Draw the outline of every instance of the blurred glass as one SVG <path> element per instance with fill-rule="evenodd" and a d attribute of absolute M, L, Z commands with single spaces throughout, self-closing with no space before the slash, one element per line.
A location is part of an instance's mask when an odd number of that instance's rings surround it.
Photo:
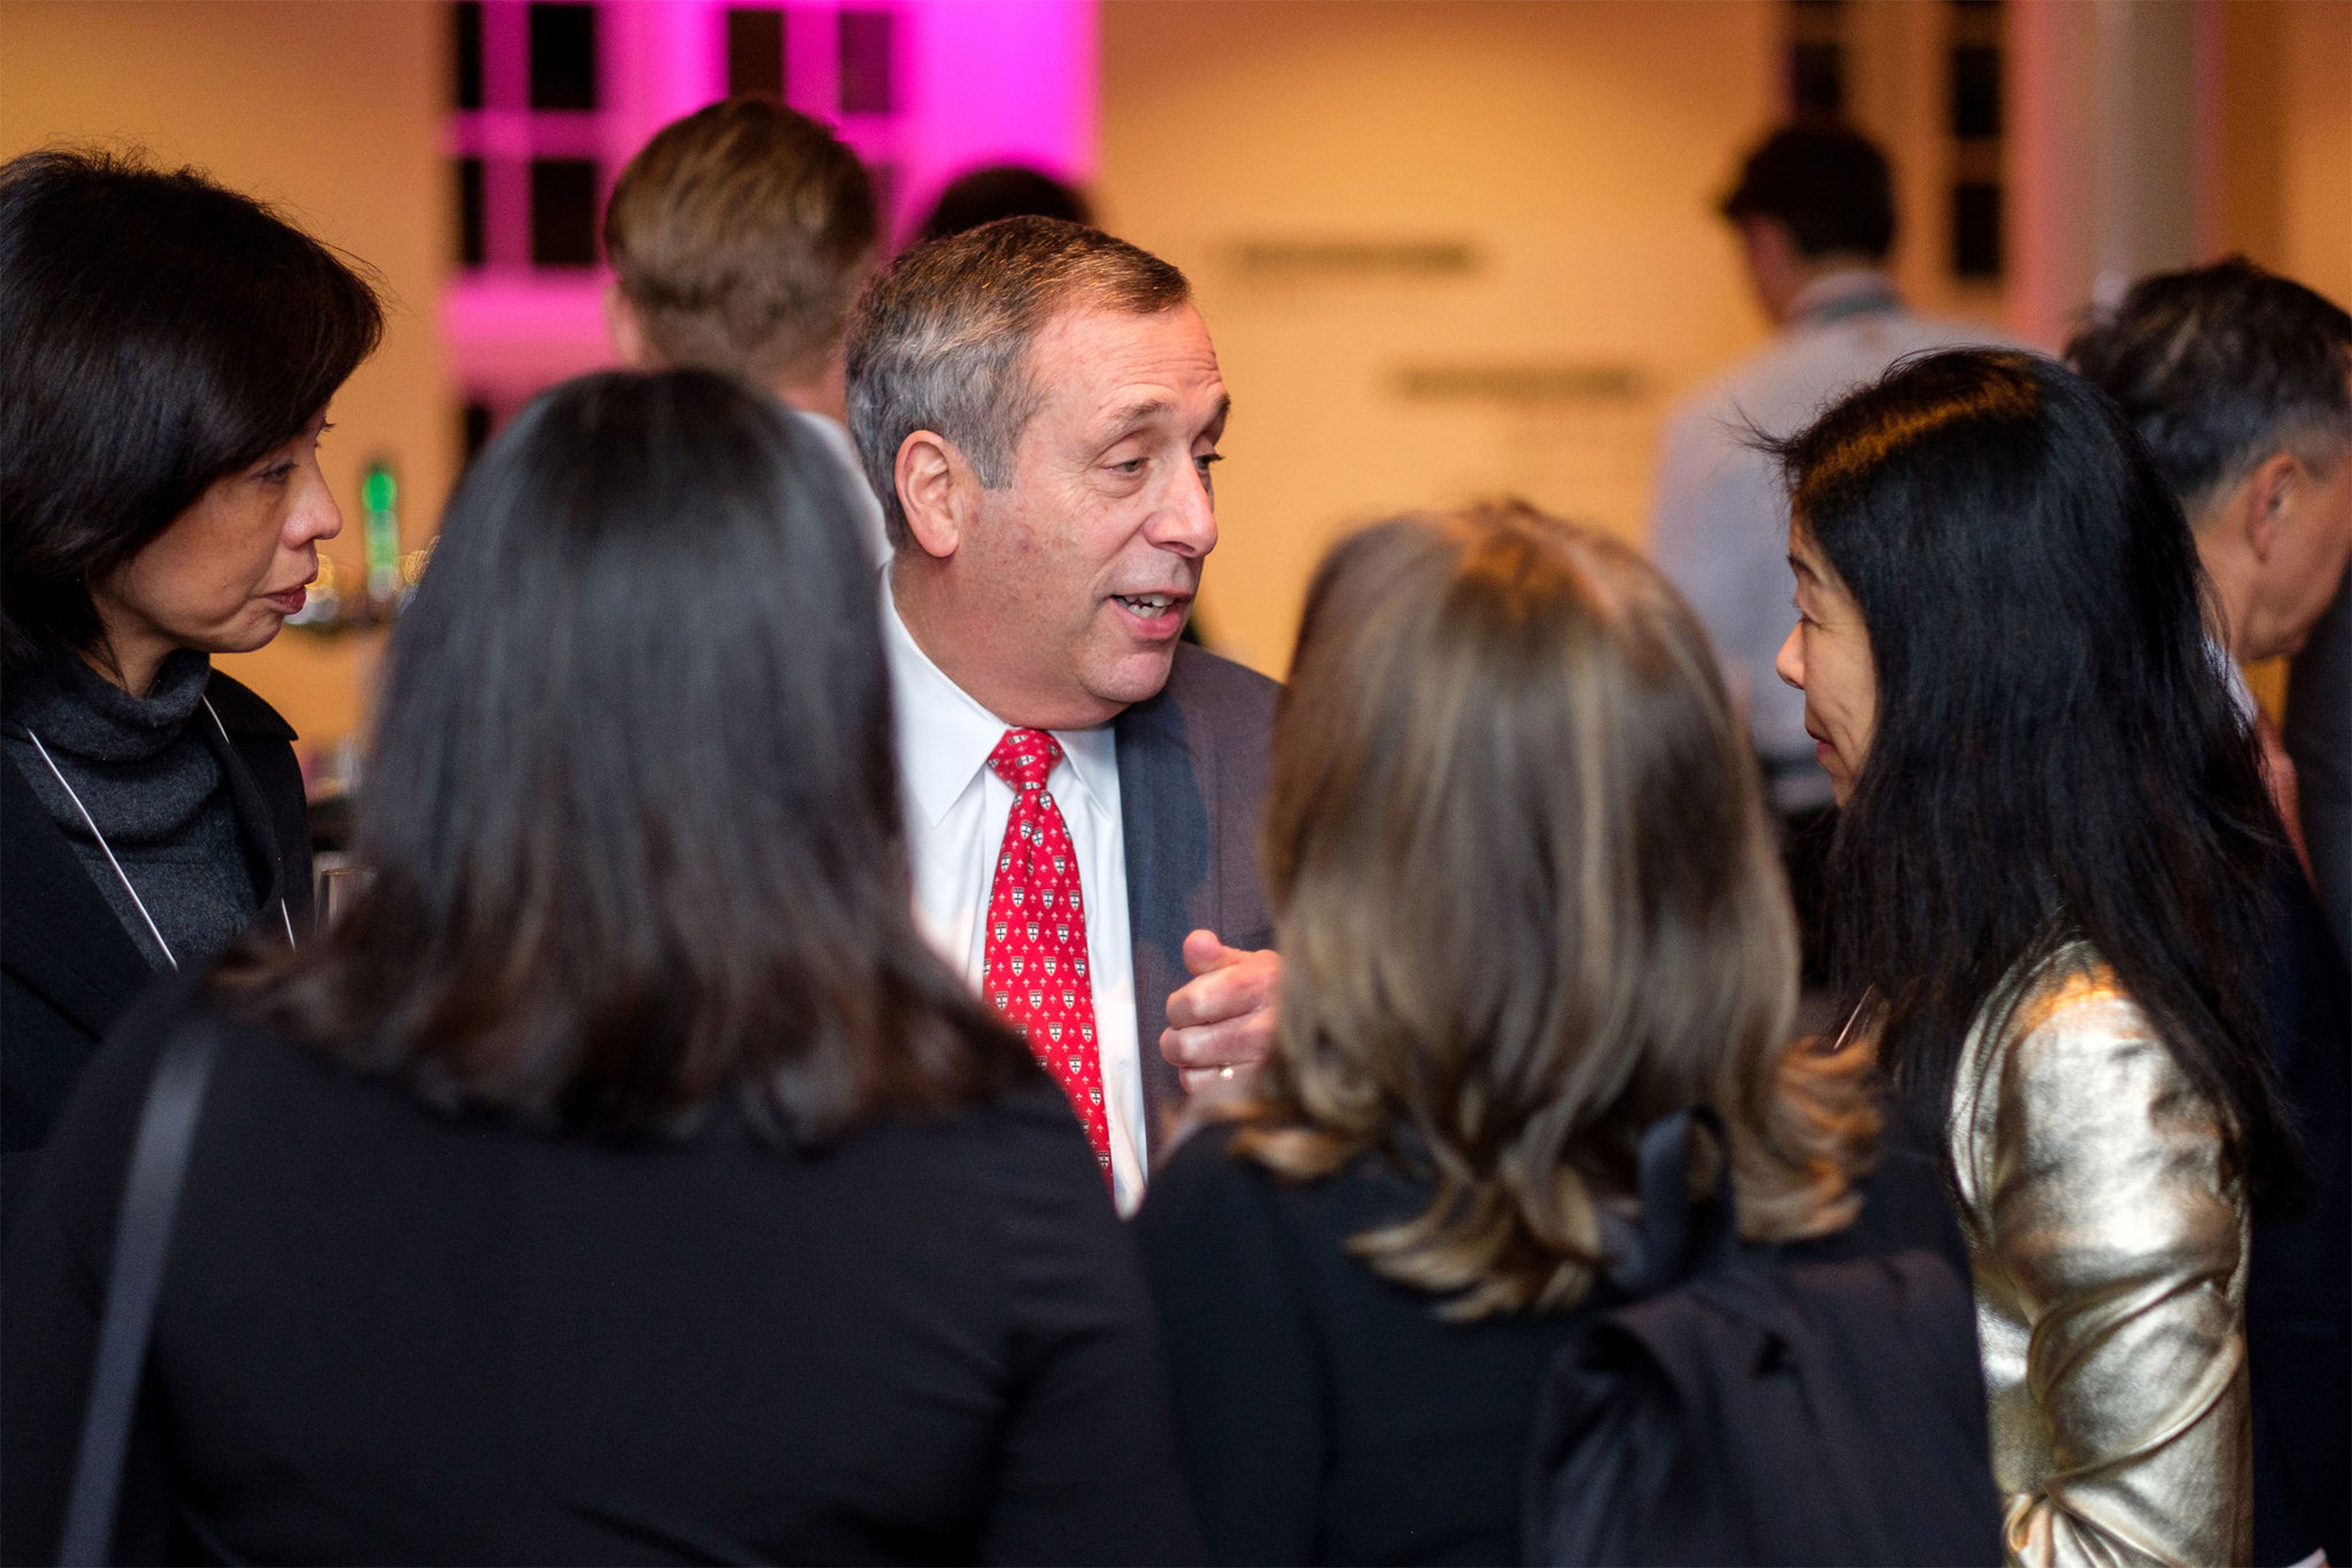
<path fill-rule="evenodd" d="M 314 857 L 314 895 L 321 930 L 331 927 L 351 906 L 372 879 L 373 873 L 354 863 L 342 853 L 329 852 Z"/>

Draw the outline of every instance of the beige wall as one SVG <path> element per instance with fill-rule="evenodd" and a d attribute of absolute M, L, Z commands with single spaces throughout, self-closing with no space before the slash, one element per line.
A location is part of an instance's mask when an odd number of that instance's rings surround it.
<path fill-rule="evenodd" d="M 1948 263 L 1951 242 L 1948 193 L 1955 175 L 1955 146 L 1949 135 L 1949 98 L 1945 87 L 1953 28 L 1949 7 L 1939 0 L 1884 0 L 1851 8 L 1847 18 L 1849 116 L 1855 125 L 1881 142 L 1893 166 L 1901 233 L 1891 269 L 1906 299 L 1920 310 L 1996 324 L 2005 322 L 2009 303 L 2000 285 L 1955 279 Z"/>
<path fill-rule="evenodd" d="M 2352 308 L 2352 0 L 2298 0 L 2285 6 L 2280 81 L 2281 145 L 2281 239 L 2280 267 Z"/>
<path fill-rule="evenodd" d="M 2343 303 L 2352 304 L 2352 0 L 2228 0 L 2222 6 L 2222 97 L 2217 251 L 2241 250 L 2261 264 L 2289 274 Z"/>
<path fill-rule="evenodd" d="M 137 144 L 167 164 L 197 164 L 228 184 L 274 201 L 287 217 L 375 268 L 385 288 L 389 321 L 384 347 L 337 398 L 323 456 L 348 527 L 326 549 L 356 575 L 361 559 L 357 492 L 362 465 L 376 452 L 393 456 L 404 480 L 404 533 L 412 545 L 427 537 L 450 482 L 458 439 L 435 329 L 434 298 L 452 247 L 438 134 L 446 73 L 444 11 L 430 0 L 299 0 L 56 4 L 0 0 L 0 157 L 53 142 Z M 358 724 L 378 650 L 376 634 L 322 635 L 294 628 L 262 652 L 220 661 L 276 705 L 311 744 L 330 743 Z"/>
<path fill-rule="evenodd" d="M 1221 541 L 1205 580 L 1202 616 L 1211 640 L 1270 673 L 1286 668 L 1305 577 L 1329 537 L 1351 519 L 1508 491 L 1631 537 L 1640 532 L 1656 426 L 1671 394 L 1763 335 L 1726 230 L 1709 211 L 1741 148 L 1772 119 L 1781 17 L 1770 0 L 1583 0 L 1575 4 L 1111 0 L 1103 7 L 1100 206 L 1109 227 L 1183 265 L 1195 279 L 1236 405 L 1219 477 Z M 1248 246 L 1289 242 L 1400 242 L 1467 245 L 1470 267 L 1249 265 Z M 1440 372 L 1438 395 L 1406 396 L 1405 375 Z"/>

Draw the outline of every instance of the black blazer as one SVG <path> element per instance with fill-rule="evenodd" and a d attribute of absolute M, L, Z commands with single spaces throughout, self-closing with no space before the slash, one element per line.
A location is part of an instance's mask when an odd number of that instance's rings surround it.
<path fill-rule="evenodd" d="M 1159 1052 L 1168 997 L 1190 978 L 1183 958 L 1183 941 L 1193 928 L 1210 928 L 1232 948 L 1256 949 L 1272 946 L 1272 930 L 1260 866 L 1258 839 L 1270 781 L 1274 715 L 1280 687 L 1268 678 L 1189 644 L 1179 644 L 1168 681 L 1159 694 L 1124 711 L 1114 722 L 1120 780 L 1139 1049 L 1150 1148 L 1156 1153 L 1168 1137 L 1187 1101 L 1179 1074 Z"/>
<path fill-rule="evenodd" d="M 103 1035 L 155 974 L 11 758 L 0 756 L 0 1194 L 14 1184 L 28 1155 L 41 1147 Z M 227 747 L 200 707 L 191 721 L 223 759 L 263 918 L 277 924 L 281 897 L 295 932 L 307 931 L 311 918 L 311 868 L 303 783 L 292 745 L 296 734 L 266 703 L 235 680 L 215 670 L 205 690 L 230 740 Z"/>

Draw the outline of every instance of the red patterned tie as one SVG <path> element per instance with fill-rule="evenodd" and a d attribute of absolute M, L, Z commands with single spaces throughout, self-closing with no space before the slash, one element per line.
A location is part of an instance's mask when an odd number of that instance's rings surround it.
<path fill-rule="evenodd" d="M 1108 1133 L 1087 955 L 1087 933 L 1078 865 L 1062 815 L 1044 784 L 1064 752 L 1051 735 L 1035 729 L 1008 730 L 987 763 L 1015 792 L 993 877 L 984 953 L 985 992 L 1064 1089 L 1088 1134 L 1107 1181 L 1111 1174 Z"/>

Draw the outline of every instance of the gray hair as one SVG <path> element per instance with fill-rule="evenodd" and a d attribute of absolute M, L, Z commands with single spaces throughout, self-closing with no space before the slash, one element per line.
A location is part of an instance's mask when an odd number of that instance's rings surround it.
<path fill-rule="evenodd" d="M 2149 444 L 2193 523 L 2259 464 L 2280 451 L 2291 451 L 2315 471 L 2327 474 L 2352 446 L 2352 314 L 2310 289 L 2235 256 L 2201 268 L 2142 277 L 2120 303 L 2068 343 L 2067 357 L 2082 374 L 2116 401 Z"/>
<path fill-rule="evenodd" d="M 1050 320 L 1066 309 L 1089 307 L 1150 315 L 1187 302 L 1190 287 L 1181 271 L 1140 248 L 1080 224 L 1025 215 L 1004 219 L 908 250 L 872 279 L 851 311 L 845 346 L 849 423 L 867 477 L 882 507 L 888 536 L 895 550 L 912 542 L 894 478 L 898 452 L 910 434 L 929 430 L 948 439 L 973 463 L 983 485 L 994 489 L 1009 482 L 1013 451 L 1044 390 L 1025 372 L 1028 345 Z"/>

